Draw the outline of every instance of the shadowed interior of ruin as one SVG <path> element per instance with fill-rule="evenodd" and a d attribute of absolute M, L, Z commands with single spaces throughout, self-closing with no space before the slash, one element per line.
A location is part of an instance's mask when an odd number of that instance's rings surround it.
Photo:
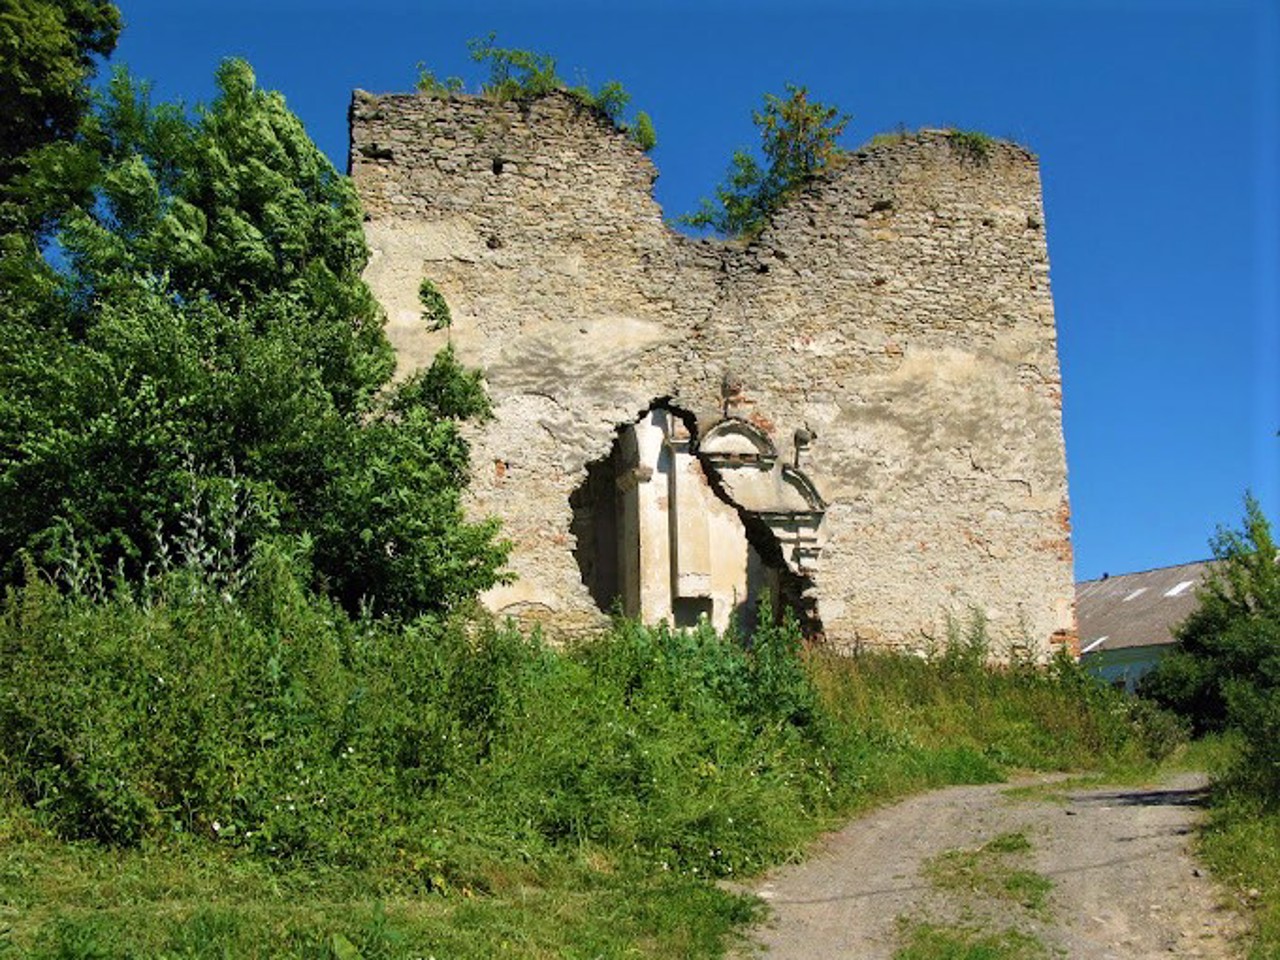
<path fill-rule="evenodd" d="M 618 565 L 617 500 L 616 480 L 618 475 L 620 432 L 608 455 L 588 464 L 586 480 L 571 493 L 572 522 L 571 530 L 576 542 L 574 553 L 583 581 L 600 610 L 612 613 L 622 602 Z"/>

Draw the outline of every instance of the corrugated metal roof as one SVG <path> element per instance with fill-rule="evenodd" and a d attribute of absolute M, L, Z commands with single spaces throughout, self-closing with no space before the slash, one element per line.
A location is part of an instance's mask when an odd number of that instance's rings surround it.
<path fill-rule="evenodd" d="M 1077 615 L 1081 650 L 1093 653 L 1124 648 L 1174 643 L 1172 632 L 1198 605 L 1197 591 L 1209 571 L 1211 561 L 1199 561 L 1142 572 L 1109 576 L 1076 584 Z"/>

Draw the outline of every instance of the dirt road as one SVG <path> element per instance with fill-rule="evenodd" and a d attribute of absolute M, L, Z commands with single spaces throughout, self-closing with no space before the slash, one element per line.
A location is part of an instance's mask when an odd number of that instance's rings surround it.
<path fill-rule="evenodd" d="M 1076 960 L 1132 960 L 1155 957 L 1226 958 L 1237 956 L 1231 943 L 1241 921 L 1222 906 L 1223 896 L 1190 856 L 1192 833 L 1201 814 L 1205 780 L 1191 773 L 1149 788 L 1087 788 L 1048 785 L 1012 790 L 1006 785 L 952 788 L 923 795 L 867 815 L 827 838 L 809 861 L 768 874 L 751 888 L 769 904 L 771 918 L 754 932 L 755 943 L 738 955 L 777 958 L 890 958 L 922 927 L 1005 933 L 1030 943 L 1029 956 L 1065 957 Z"/>

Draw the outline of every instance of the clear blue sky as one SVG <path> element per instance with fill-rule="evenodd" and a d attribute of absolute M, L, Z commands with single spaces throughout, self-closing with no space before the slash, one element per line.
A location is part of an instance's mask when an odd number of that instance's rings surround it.
<path fill-rule="evenodd" d="M 115 58 L 154 83 L 156 97 L 194 102 L 211 96 L 213 69 L 225 55 L 246 57 L 262 85 L 282 91 L 322 149 L 345 170 L 350 90 L 408 91 L 423 60 L 439 75 L 481 79 L 466 50 L 466 40 L 497 30 L 499 44 L 553 53 L 566 79 L 621 80 L 657 126 L 658 199 L 669 216 L 688 211 L 719 180 L 732 149 L 755 142 L 749 115 L 764 93 L 794 81 L 855 116 L 846 137 L 850 146 L 898 125 L 973 128 L 1026 144 L 1040 156 L 1065 395 L 1064 408 L 1078 578 L 1133 571 L 1202 558 L 1215 525 L 1238 522 L 1245 488 L 1252 489 L 1273 521 L 1280 521 L 1280 7 L 1272 0 L 1006 0 L 1002 2 L 848 2 L 794 0 L 434 3 L 423 0 L 119 0 L 127 25 Z"/>

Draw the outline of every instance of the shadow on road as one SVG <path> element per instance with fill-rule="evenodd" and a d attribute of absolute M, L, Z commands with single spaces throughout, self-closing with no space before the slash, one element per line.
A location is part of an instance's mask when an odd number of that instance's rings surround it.
<path fill-rule="evenodd" d="M 1070 801 L 1080 805 L 1142 806 L 1156 807 L 1161 806 L 1194 807 L 1198 808 L 1206 806 L 1209 792 L 1205 786 L 1188 789 L 1171 789 L 1136 791 L 1092 792 L 1067 795 Z"/>

